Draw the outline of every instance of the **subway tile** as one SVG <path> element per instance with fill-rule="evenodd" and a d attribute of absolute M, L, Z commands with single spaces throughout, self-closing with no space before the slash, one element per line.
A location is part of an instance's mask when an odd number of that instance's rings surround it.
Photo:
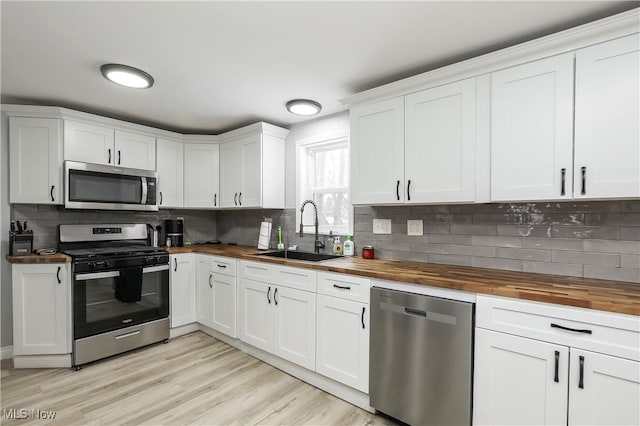
<path fill-rule="evenodd" d="M 472 222 L 475 224 L 524 224 L 524 218 L 522 214 L 514 213 L 507 213 L 505 214 L 473 214 Z"/>
<path fill-rule="evenodd" d="M 608 266 L 617 267 L 620 265 L 620 257 L 618 254 L 585 252 L 565 251 L 554 251 L 552 253 L 552 261 L 559 263 Z"/>
<path fill-rule="evenodd" d="M 519 225 L 497 225 L 497 235 L 511 236 L 534 237 L 543 237 L 552 238 L 552 227 L 550 226 Z"/>
<path fill-rule="evenodd" d="M 584 244 L 584 240 L 580 239 L 551 238 L 550 238 L 523 238 L 523 248 L 543 249 L 552 250 L 565 250 L 582 251 Z"/>
<path fill-rule="evenodd" d="M 372 222 L 367 222 L 369 223 L 355 223 L 354 226 L 354 231 L 355 233 L 360 232 L 372 232 L 373 230 L 373 226 Z"/>
<path fill-rule="evenodd" d="M 475 245 L 485 246 L 506 247 L 514 247 L 518 248 L 522 247 L 522 242 L 523 238 L 519 237 L 501 236 L 481 236 L 473 235 L 472 238 L 472 244 Z"/>
<path fill-rule="evenodd" d="M 620 253 L 623 254 L 640 254 L 640 241 L 622 241 L 600 240 L 584 240 L 584 250 L 590 252 Z"/>
<path fill-rule="evenodd" d="M 545 262 L 525 261 L 523 263 L 523 272 L 527 272 L 547 274 L 579 277 L 583 277 L 583 265 L 577 264 L 569 264 Z"/>
<path fill-rule="evenodd" d="M 455 224 L 451 224 L 450 231 L 451 234 L 474 235 L 497 235 L 497 226 L 489 224 Z"/>
<path fill-rule="evenodd" d="M 446 223 L 423 223 L 423 230 L 424 234 L 448 234 L 450 231 L 450 224 Z"/>
<path fill-rule="evenodd" d="M 411 251 L 411 243 L 409 242 L 387 241 L 381 241 L 379 244 L 379 248 L 384 250 L 393 251 Z"/>
<path fill-rule="evenodd" d="M 588 214 L 586 220 L 586 225 L 598 225 L 621 226 L 640 226 L 640 213 L 604 213 L 600 214 Z"/>
<path fill-rule="evenodd" d="M 490 247 L 470 245 L 444 244 L 430 244 L 429 252 L 435 254 L 460 255 L 487 257 L 496 257 L 496 247 Z"/>
<path fill-rule="evenodd" d="M 472 257 L 472 266 L 477 267 L 495 269 L 515 271 L 522 271 L 523 265 L 523 261 L 519 260 L 504 259 L 492 258 L 476 257 Z"/>
<path fill-rule="evenodd" d="M 626 200 L 620 202 L 621 206 L 620 207 L 620 211 L 625 212 L 640 212 L 640 200 Z"/>
<path fill-rule="evenodd" d="M 524 248 L 523 249 L 517 248 L 497 248 L 496 250 L 495 257 L 499 258 L 508 259 L 515 259 L 532 261 L 549 262 L 551 261 L 551 250 L 532 249 Z"/>
<path fill-rule="evenodd" d="M 552 234 L 554 238 L 570 238 L 593 239 L 607 239 L 618 240 L 621 236 L 620 228 L 616 226 L 585 226 L 563 225 L 559 225 L 552 228 Z"/>
<path fill-rule="evenodd" d="M 584 276 L 588 278 L 593 278 L 620 281 L 640 283 L 640 269 L 630 268 L 619 268 L 588 265 L 584 265 Z"/>
<path fill-rule="evenodd" d="M 621 227 L 620 230 L 621 235 L 620 238 L 621 240 L 634 241 L 640 241 L 640 227 Z"/>
<path fill-rule="evenodd" d="M 442 234 L 430 234 L 428 241 L 432 243 L 443 244 L 453 244 L 472 245 L 472 235 L 464 235 Z"/>
<path fill-rule="evenodd" d="M 430 253 L 431 251 L 432 244 L 425 242 L 412 242 L 411 241 L 410 246 L 411 251 L 419 252 Z"/>
<path fill-rule="evenodd" d="M 640 255 L 636 254 L 621 254 L 620 257 L 621 262 L 620 265 L 623 268 L 635 268 L 640 269 Z"/>
<path fill-rule="evenodd" d="M 534 213 L 525 215 L 523 223 L 535 225 L 554 225 L 563 224 L 584 225 L 585 218 L 584 217 L 584 213 L 575 212 L 559 213 Z"/>
<path fill-rule="evenodd" d="M 387 250 L 375 248 L 375 257 L 379 258 L 410 261 L 425 262 L 429 261 L 429 255 L 425 253 L 414 252 L 410 251 L 405 251 Z"/>
<path fill-rule="evenodd" d="M 463 266 L 471 266 L 471 257 L 469 256 L 456 255 L 440 254 L 431 254 L 429 259 L 430 263 L 443 264 Z"/>

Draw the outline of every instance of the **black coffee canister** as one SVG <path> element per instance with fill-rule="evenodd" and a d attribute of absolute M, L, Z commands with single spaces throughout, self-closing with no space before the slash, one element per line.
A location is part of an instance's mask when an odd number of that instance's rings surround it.
<path fill-rule="evenodd" d="M 183 221 L 180 219 L 164 219 L 165 242 L 168 238 L 172 246 L 182 247 L 184 245 L 183 234 Z"/>

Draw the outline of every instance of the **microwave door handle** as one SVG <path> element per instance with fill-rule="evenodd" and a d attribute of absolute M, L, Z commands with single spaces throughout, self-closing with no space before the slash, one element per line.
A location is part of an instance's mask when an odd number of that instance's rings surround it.
<path fill-rule="evenodd" d="M 147 179 L 146 177 L 141 177 L 142 191 L 142 196 L 140 204 L 144 205 L 147 204 L 147 196 L 148 192 Z"/>

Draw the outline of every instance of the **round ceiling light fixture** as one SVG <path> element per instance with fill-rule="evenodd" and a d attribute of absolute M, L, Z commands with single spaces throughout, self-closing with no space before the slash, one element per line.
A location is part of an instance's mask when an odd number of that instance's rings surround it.
<path fill-rule="evenodd" d="M 139 88 L 143 89 L 152 87 L 154 83 L 153 77 L 149 74 L 139 69 L 130 66 L 119 64 L 105 64 L 100 67 L 102 75 L 107 79 L 117 84 L 131 88 Z"/>
<path fill-rule="evenodd" d="M 290 101 L 286 103 L 286 107 L 289 112 L 293 114 L 307 116 L 318 114 L 322 108 L 321 104 L 315 101 L 307 99 L 296 99 Z"/>

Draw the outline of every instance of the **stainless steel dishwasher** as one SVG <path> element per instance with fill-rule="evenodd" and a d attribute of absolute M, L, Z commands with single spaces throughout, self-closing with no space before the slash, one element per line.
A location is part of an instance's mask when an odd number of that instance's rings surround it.
<path fill-rule="evenodd" d="M 440 425 L 470 425 L 472 417 L 472 388 L 474 304 L 446 299 L 374 287 L 371 291 L 370 405 L 379 411 L 404 422 L 415 426 Z"/>

